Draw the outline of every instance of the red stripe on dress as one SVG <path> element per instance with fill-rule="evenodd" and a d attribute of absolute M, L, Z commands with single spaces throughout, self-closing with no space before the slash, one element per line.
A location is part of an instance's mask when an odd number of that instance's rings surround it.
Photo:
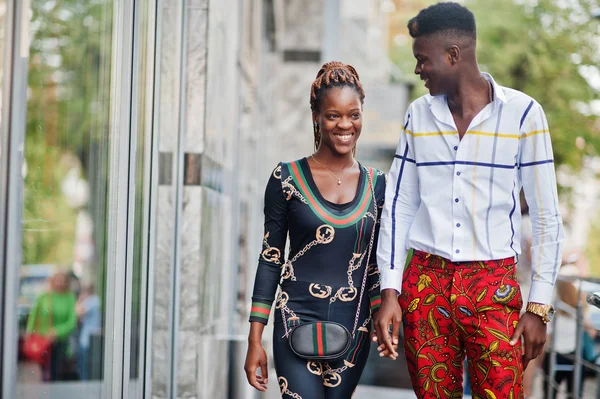
<path fill-rule="evenodd" d="M 293 162 L 290 164 L 298 182 L 308 198 L 314 209 L 320 215 L 329 222 L 336 224 L 344 224 L 350 222 L 363 212 L 367 206 L 368 202 L 371 198 L 368 194 L 364 196 L 359 208 L 354 213 L 343 219 L 336 220 L 329 215 L 322 209 L 320 205 L 312 195 L 309 189 L 305 183 L 299 172 L 296 162 Z M 372 170 L 367 171 L 370 175 L 372 180 L 374 174 Z"/>
<path fill-rule="evenodd" d="M 263 308 L 254 306 L 251 308 L 251 312 L 255 312 L 264 314 L 269 315 L 271 310 Z"/>

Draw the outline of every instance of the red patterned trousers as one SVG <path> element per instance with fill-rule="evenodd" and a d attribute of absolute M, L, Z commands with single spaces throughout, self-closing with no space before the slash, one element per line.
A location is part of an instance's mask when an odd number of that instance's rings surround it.
<path fill-rule="evenodd" d="M 399 303 L 403 311 L 404 346 L 413 388 L 418 398 L 462 398 L 463 362 L 466 354 L 471 381 L 473 399 L 519 399 L 523 397 L 522 382 L 522 348 L 520 342 L 513 347 L 509 343 L 519 319 L 519 313 L 523 304 L 516 274 L 514 258 L 493 261 L 453 263 L 446 259 L 415 250 L 413 258 L 405 271 Z"/>

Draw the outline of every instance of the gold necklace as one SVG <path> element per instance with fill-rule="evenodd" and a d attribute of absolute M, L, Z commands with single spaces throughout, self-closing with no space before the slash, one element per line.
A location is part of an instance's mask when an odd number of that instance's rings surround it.
<path fill-rule="evenodd" d="M 337 184 L 340 185 L 342 184 L 342 181 L 354 166 L 356 162 L 355 158 L 351 166 L 341 178 L 340 178 L 334 174 L 331 170 L 324 165 L 317 161 L 313 154 L 312 156 L 311 154 L 312 159 L 319 165 L 324 168 L 337 180 Z"/>

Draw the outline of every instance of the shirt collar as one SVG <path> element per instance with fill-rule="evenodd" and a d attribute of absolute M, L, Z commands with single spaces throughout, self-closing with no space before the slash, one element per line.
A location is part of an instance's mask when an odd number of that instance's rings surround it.
<path fill-rule="evenodd" d="M 432 96 L 427 93 L 427 100 L 430 106 L 431 111 L 438 120 L 444 123 L 452 126 L 455 124 L 447 104 L 447 99 L 445 95 Z M 498 105 L 498 102 L 505 104 L 507 100 L 503 88 L 495 82 L 492 76 L 488 73 L 482 72 L 482 76 L 492 84 L 493 90 L 493 102 L 494 102 L 492 110 L 495 110 Z"/>

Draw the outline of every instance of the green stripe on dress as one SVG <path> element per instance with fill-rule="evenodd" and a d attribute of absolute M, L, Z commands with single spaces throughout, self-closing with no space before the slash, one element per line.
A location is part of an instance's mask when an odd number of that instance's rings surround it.
<path fill-rule="evenodd" d="M 299 161 L 295 161 L 287 164 L 288 170 L 296 184 L 297 188 L 303 196 L 307 197 L 307 201 L 308 205 L 316 216 L 323 221 L 341 228 L 350 226 L 365 215 L 369 210 L 369 206 L 372 202 L 372 198 L 366 199 L 365 197 L 370 194 L 368 180 L 362 185 L 364 186 L 359 200 L 356 206 L 350 211 L 341 216 L 335 215 L 328 211 L 327 209 L 318 199 L 308 183 Z M 366 168 L 366 173 L 370 174 L 372 170 L 374 175 L 372 179 L 373 183 L 373 188 L 375 188 L 377 180 L 377 175 L 374 170 Z M 364 201 L 368 201 L 361 214 L 355 214 L 360 208 Z M 351 220 L 345 223 L 337 222 L 346 219 L 353 216 Z M 332 220 L 328 220 L 320 214 L 323 213 Z M 299 173 L 295 173 L 292 164 L 296 167 Z M 301 181 L 308 191 L 304 190 L 300 181 Z"/>
<path fill-rule="evenodd" d="M 266 309 L 270 311 L 272 305 L 267 303 L 257 302 L 252 302 L 252 307 L 258 307 Z"/>

